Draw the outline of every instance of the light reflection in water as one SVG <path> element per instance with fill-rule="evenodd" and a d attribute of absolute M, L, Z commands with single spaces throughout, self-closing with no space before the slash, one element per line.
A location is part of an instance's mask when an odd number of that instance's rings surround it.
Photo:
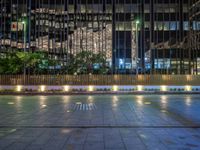
<path fill-rule="evenodd" d="M 144 98 L 143 96 L 136 96 L 136 100 L 139 105 L 142 106 L 143 106 L 143 102 Z"/>
<path fill-rule="evenodd" d="M 62 96 L 63 103 L 65 104 L 69 102 L 69 96 Z"/>
<path fill-rule="evenodd" d="M 93 103 L 94 99 L 94 97 L 92 96 L 88 96 L 88 102 Z"/>
<path fill-rule="evenodd" d="M 70 129 L 62 129 L 61 132 L 65 134 L 68 133 L 72 132 L 71 131 Z"/>
<path fill-rule="evenodd" d="M 83 103 L 81 102 L 76 102 L 77 105 L 81 105 Z"/>
<path fill-rule="evenodd" d="M 192 101 L 191 102 L 191 97 L 186 97 L 185 102 L 186 105 L 189 106 L 190 106 Z"/>
<path fill-rule="evenodd" d="M 162 113 L 167 113 L 167 111 L 165 110 L 161 110 Z"/>
<path fill-rule="evenodd" d="M 42 108 L 47 107 L 47 105 L 42 105 Z"/>
<path fill-rule="evenodd" d="M 118 101 L 118 97 L 117 96 L 113 96 L 113 100 L 112 98 L 113 102 L 117 102 Z"/>
<path fill-rule="evenodd" d="M 23 96 L 16 96 L 16 100 L 19 101 L 21 101 L 22 97 Z"/>
<path fill-rule="evenodd" d="M 146 104 L 144 105 L 150 105 L 152 103 L 148 101 L 144 103 Z"/>
<path fill-rule="evenodd" d="M 14 102 L 8 102 L 8 105 L 14 105 Z"/>
<path fill-rule="evenodd" d="M 162 95 L 161 98 L 161 107 L 164 109 L 166 109 L 168 105 L 168 97 L 164 95 Z"/>
<path fill-rule="evenodd" d="M 163 96 L 165 95 L 161 96 L 161 102 L 165 104 L 167 103 L 167 96 Z"/>
<path fill-rule="evenodd" d="M 39 99 L 40 108 L 43 108 L 47 106 L 47 105 L 46 102 L 47 104 L 46 100 L 47 102 L 47 97 L 45 96 L 40 96 Z"/>
<path fill-rule="evenodd" d="M 70 102 L 70 96 L 62 96 L 62 103 L 63 103 L 62 105 L 63 109 L 66 109 L 64 110 L 68 109 L 68 105 Z"/>
<path fill-rule="evenodd" d="M 17 109 L 18 111 L 20 107 L 21 109 L 22 103 L 22 98 L 23 97 L 19 96 L 14 97 L 16 98 L 16 105 L 15 105 Z"/>
<path fill-rule="evenodd" d="M 112 106 L 114 107 L 118 106 L 118 97 L 117 96 L 113 96 L 112 99 Z"/>

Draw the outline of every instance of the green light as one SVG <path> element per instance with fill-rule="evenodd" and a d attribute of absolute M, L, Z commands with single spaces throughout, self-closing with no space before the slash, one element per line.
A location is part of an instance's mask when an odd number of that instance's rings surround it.
<path fill-rule="evenodd" d="M 21 23 L 22 23 L 24 32 L 26 32 L 26 28 L 27 24 L 26 20 L 22 20 Z"/>
<path fill-rule="evenodd" d="M 21 22 L 22 24 L 26 25 L 27 24 L 27 20 L 26 19 L 22 19 Z"/>
<path fill-rule="evenodd" d="M 136 20 L 136 24 L 139 24 L 141 22 L 138 20 Z"/>

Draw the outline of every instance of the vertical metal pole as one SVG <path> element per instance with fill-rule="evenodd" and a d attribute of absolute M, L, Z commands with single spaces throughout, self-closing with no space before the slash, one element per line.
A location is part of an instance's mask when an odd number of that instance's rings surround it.
<path fill-rule="evenodd" d="M 24 34 L 24 54 L 26 50 L 26 24 L 27 23 L 23 22 L 23 26 Z M 26 76 L 25 78 L 26 74 L 26 70 L 25 63 L 24 64 L 24 86 L 25 84 L 25 80 Z"/>
<path fill-rule="evenodd" d="M 138 75 L 138 24 L 136 20 L 136 75 Z"/>

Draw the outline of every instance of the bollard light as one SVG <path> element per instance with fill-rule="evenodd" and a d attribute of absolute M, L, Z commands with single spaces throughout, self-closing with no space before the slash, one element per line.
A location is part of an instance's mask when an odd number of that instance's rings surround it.
<path fill-rule="evenodd" d="M 88 91 L 92 92 L 93 90 L 94 92 L 94 87 L 93 86 L 89 86 L 88 89 Z"/>
<path fill-rule="evenodd" d="M 192 87 L 188 85 L 185 86 L 185 91 L 191 91 L 192 89 Z"/>
<path fill-rule="evenodd" d="M 64 86 L 64 91 L 67 92 L 69 91 L 69 86 L 65 85 L 67 86 Z"/>
<path fill-rule="evenodd" d="M 118 91 L 118 86 L 116 85 L 113 86 L 113 91 Z"/>
<path fill-rule="evenodd" d="M 40 88 L 41 92 L 44 92 L 45 90 L 45 86 L 43 85 L 42 84 Z"/>
<path fill-rule="evenodd" d="M 17 92 L 20 92 L 22 90 L 22 86 L 21 85 L 17 85 Z"/>
<path fill-rule="evenodd" d="M 143 91 L 143 86 L 142 85 L 138 85 L 137 87 L 137 91 Z"/>
<path fill-rule="evenodd" d="M 163 85 L 160 87 L 161 91 L 167 91 L 167 86 Z"/>

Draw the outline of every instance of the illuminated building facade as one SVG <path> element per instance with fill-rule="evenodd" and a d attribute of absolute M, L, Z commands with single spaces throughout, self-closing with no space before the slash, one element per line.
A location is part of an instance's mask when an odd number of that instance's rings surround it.
<path fill-rule="evenodd" d="M 45 51 L 49 53 L 49 58 L 59 60 L 64 65 L 68 64 L 71 56 L 83 51 L 91 51 L 95 53 L 101 52 L 105 53 L 109 65 L 112 73 L 130 73 L 135 74 L 140 73 L 151 74 L 195 74 L 197 71 L 190 65 L 195 62 L 188 48 L 188 42 L 187 38 L 190 25 L 189 22 L 189 0 L 0 0 L 0 11 L 1 15 L 0 20 L 0 40 L 1 52 L 5 52 L 9 49 L 23 49 L 27 51 Z"/>
<path fill-rule="evenodd" d="M 191 60 L 194 60 L 190 62 L 191 74 L 200 74 L 200 0 L 190 0 L 190 4 L 189 18 L 190 24 L 189 45 L 188 43 L 190 54 Z"/>

